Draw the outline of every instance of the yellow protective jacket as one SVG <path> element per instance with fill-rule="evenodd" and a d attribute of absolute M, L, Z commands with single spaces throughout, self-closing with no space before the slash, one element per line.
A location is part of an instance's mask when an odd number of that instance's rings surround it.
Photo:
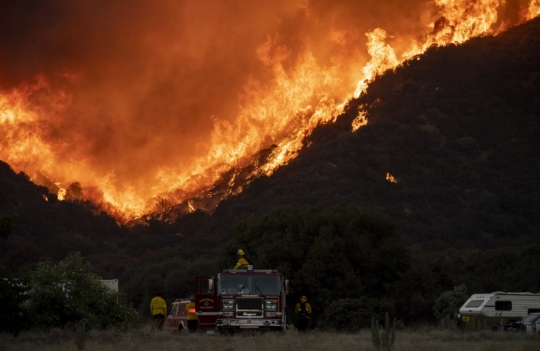
<path fill-rule="evenodd" d="M 150 311 L 153 316 L 155 315 L 162 314 L 165 316 L 167 315 L 167 307 L 166 303 L 162 297 L 156 296 L 151 300 L 150 307 Z"/>
<path fill-rule="evenodd" d="M 302 303 L 297 303 L 296 307 L 295 308 L 295 314 L 297 314 L 299 318 L 305 318 L 309 319 L 312 312 L 311 305 L 310 307 L 309 303 L 305 302 L 304 305 L 305 303 L 304 309 L 302 309 Z"/>
<path fill-rule="evenodd" d="M 187 312 L 187 320 L 198 320 L 198 316 L 196 314 L 195 303 L 193 302 L 191 302 L 185 306 L 185 308 Z"/>
<path fill-rule="evenodd" d="M 249 264 L 249 263 L 245 258 L 241 257 L 238 261 L 235 267 L 234 266 L 235 271 L 237 269 L 247 269 Z"/>

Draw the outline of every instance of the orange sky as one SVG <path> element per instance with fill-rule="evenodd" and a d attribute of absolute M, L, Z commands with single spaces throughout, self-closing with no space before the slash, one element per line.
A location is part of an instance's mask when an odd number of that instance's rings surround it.
<path fill-rule="evenodd" d="M 399 57 L 417 41 L 423 41 L 433 28 L 429 26 L 441 18 L 442 7 L 471 7 L 472 0 L 436 0 L 407 0 L 151 0 L 23 0 L 3 2 L 0 6 L 0 97 L 10 97 L 0 109 L 15 111 L 15 93 L 20 94 L 19 111 L 2 123 L 0 159 L 29 174 L 40 171 L 61 187 L 80 180 L 88 195 L 110 193 L 108 199 L 122 210 L 139 214 L 148 199 L 184 186 L 193 188 L 197 182 L 206 184 L 213 178 L 200 176 L 207 168 L 221 170 L 230 162 L 282 141 L 307 128 L 320 102 L 340 104 L 354 92 L 357 82 L 364 77 L 363 68 L 371 58 L 366 47 L 367 33 L 381 27 L 388 34 L 386 41 Z M 518 23 L 531 2 L 526 0 L 483 0 L 487 4 L 497 4 L 497 18 L 490 28 L 497 29 Z M 22 140 L 31 142 L 35 137 L 42 150 L 32 152 Z"/>

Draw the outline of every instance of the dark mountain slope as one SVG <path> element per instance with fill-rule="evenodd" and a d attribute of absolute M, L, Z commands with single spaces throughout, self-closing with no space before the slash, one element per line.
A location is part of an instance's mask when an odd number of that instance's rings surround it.
<path fill-rule="evenodd" d="M 24 173 L 15 174 L 11 168 L 5 163 L 0 161 L 0 217 L 15 216 L 15 228 L 13 232 L 7 239 L 0 242 L 0 263 L 12 269 L 16 269 L 25 264 L 34 263 L 43 257 L 51 257 L 55 259 L 63 259 L 68 252 L 78 251 L 84 254 L 90 254 L 102 251 L 114 251 L 118 243 L 125 238 L 127 230 L 118 226 L 115 220 L 89 202 L 58 201 L 56 195 L 50 194 L 44 186 L 35 186 Z"/>
<path fill-rule="evenodd" d="M 434 249 L 453 247 L 492 247 L 521 244 L 538 241 L 540 233 L 540 178 L 537 174 L 540 170 L 540 17 L 498 36 L 474 39 L 464 44 L 432 49 L 373 82 L 364 96 L 350 103 L 350 108 L 335 124 L 320 126 L 310 137 L 311 145 L 295 160 L 268 178 L 260 178 L 238 196 L 222 203 L 214 215 L 212 232 L 238 219 L 255 215 L 278 205 L 308 206 L 312 205 L 357 204 L 373 211 L 381 212 L 393 220 L 407 243 Z M 351 123 L 358 113 L 358 105 L 368 111 L 369 124 L 355 133 L 351 131 Z M 398 183 L 386 181 L 387 172 L 394 176 Z"/>

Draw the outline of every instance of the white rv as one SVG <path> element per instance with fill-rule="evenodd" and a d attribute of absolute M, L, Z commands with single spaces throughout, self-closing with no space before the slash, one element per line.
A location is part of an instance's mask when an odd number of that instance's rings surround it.
<path fill-rule="evenodd" d="M 492 292 L 494 293 L 477 294 L 473 294 L 463 305 L 459 310 L 461 316 L 505 317 L 515 319 L 525 318 L 529 314 L 535 312 L 540 312 L 540 293 L 520 292 Z"/>

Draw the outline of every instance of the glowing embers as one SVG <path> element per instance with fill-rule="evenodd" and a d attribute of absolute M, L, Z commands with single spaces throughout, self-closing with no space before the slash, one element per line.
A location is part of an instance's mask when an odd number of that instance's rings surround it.
<path fill-rule="evenodd" d="M 67 190 L 63 188 L 60 188 L 58 191 L 57 198 L 58 196 L 58 200 L 62 201 L 66 198 L 67 192 Z"/>
<path fill-rule="evenodd" d="M 367 125 L 368 121 L 367 115 L 367 111 L 360 110 L 358 113 L 357 117 L 353 120 L 352 125 L 352 131 L 355 132 L 362 127 L 362 126 Z"/>
<path fill-rule="evenodd" d="M 398 183 L 397 179 L 394 176 L 387 172 L 386 175 L 386 180 L 392 183 Z"/>

